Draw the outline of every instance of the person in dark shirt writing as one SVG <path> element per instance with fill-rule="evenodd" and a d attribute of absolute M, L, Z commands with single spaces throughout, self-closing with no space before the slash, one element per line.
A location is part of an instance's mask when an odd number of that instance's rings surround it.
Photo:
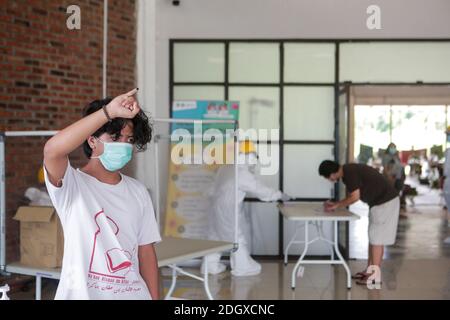
<path fill-rule="evenodd" d="M 368 269 L 357 273 L 352 277 L 360 284 L 366 285 L 367 281 L 371 274 L 369 271 L 369 266 L 378 266 L 381 271 L 381 267 L 384 251 L 384 246 L 394 244 L 396 237 L 400 203 L 398 193 L 385 177 L 373 168 L 363 164 L 347 164 L 341 165 L 335 161 L 325 160 L 319 165 L 319 174 L 334 183 L 341 179 L 346 187 L 347 197 L 339 201 L 328 201 L 324 203 L 325 210 L 331 212 L 338 208 L 344 208 L 360 200 L 369 205 L 369 223 L 368 232 L 369 238 L 368 261 Z"/>

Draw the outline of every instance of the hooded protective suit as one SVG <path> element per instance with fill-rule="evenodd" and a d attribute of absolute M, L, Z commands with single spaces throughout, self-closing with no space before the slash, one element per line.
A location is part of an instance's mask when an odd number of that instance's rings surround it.
<path fill-rule="evenodd" d="M 246 276 L 259 274 L 261 270 L 261 265 L 254 260 L 250 255 L 247 241 L 245 235 L 249 233 L 250 229 L 249 224 L 244 215 L 244 199 L 246 195 L 258 198 L 263 201 L 275 201 L 281 199 L 287 200 L 288 196 L 284 195 L 281 191 L 268 187 L 258 180 L 254 173 L 251 172 L 250 165 L 246 164 L 239 164 L 238 167 L 238 224 L 238 250 L 232 253 L 230 259 L 232 274 L 236 276 Z M 234 166 L 230 165 L 224 165 L 218 170 L 213 188 L 211 189 L 212 211 L 209 221 L 208 238 L 211 240 L 228 241 L 233 242 L 234 238 Z M 212 254 L 205 257 L 201 268 L 202 273 L 204 273 L 204 261 L 208 259 L 208 272 L 214 274 L 225 271 L 226 267 L 220 260 L 221 254 Z M 240 153 L 240 157 L 245 155 Z M 243 162 L 241 159 L 239 163 Z"/>

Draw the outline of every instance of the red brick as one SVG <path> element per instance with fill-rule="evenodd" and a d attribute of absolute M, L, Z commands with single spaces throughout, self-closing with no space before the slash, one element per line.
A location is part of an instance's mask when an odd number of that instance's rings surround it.
<path fill-rule="evenodd" d="M 0 86 L 0 130 L 52 130 L 61 128 L 80 118 L 81 110 L 89 102 L 102 96 L 102 88 L 103 2 L 95 0 L 78 0 L 77 4 L 82 8 L 82 30 L 69 31 L 66 27 L 66 7 L 72 3 L 68 0 L 52 1 L 6 1 L 6 5 L 0 5 Z M 8 137 L 6 146 L 7 222 L 7 261 L 17 260 L 19 256 L 19 224 L 11 219 L 27 187 L 36 184 L 36 172 L 42 159 L 42 147 L 46 139 L 39 143 L 32 139 L 17 138 L 14 142 Z M 136 58 L 135 49 L 135 1 L 109 1 L 109 10 L 108 91 L 108 95 L 115 95 L 130 89 L 136 81 L 134 72 Z M 81 166 L 86 160 L 80 148 L 71 155 L 74 165 Z"/>

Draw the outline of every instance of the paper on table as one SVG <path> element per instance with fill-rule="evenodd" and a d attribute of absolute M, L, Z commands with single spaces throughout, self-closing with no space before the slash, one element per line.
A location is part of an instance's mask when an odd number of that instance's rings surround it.
<path fill-rule="evenodd" d="M 326 211 L 322 208 L 315 208 L 314 211 L 318 214 L 332 214 L 336 211 L 332 210 L 334 211 Z"/>
<path fill-rule="evenodd" d="M 340 209 L 336 209 L 331 211 L 327 211 L 323 208 L 314 208 L 314 211 L 321 214 L 330 214 L 337 213 L 335 212 L 342 210 Z"/>

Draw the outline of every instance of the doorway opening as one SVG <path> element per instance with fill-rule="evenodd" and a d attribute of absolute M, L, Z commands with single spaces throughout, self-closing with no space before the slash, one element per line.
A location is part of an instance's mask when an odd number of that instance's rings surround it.
<path fill-rule="evenodd" d="M 441 212 L 445 205 L 442 189 L 443 181 L 443 167 L 445 159 L 444 155 L 448 146 L 445 132 L 450 123 L 450 86 L 412 85 L 398 85 L 394 86 L 372 85 L 361 85 L 349 87 L 348 120 L 348 145 L 347 156 L 349 162 L 365 163 L 375 168 L 385 175 L 390 177 L 398 171 L 398 177 L 404 181 L 401 190 L 403 206 L 400 216 L 404 222 L 399 222 L 399 234 L 403 234 L 401 229 L 415 227 L 411 222 L 419 215 L 426 219 L 425 211 Z M 354 224 L 350 231 L 350 240 L 352 244 L 349 254 L 351 258 L 366 258 L 367 250 L 366 246 L 357 246 L 358 242 L 366 244 L 368 219 L 363 219 Z M 350 208 L 366 218 L 368 214 L 368 207 L 360 202 Z M 401 167 L 394 167 L 387 159 L 397 157 Z M 388 149 L 391 143 L 395 144 L 395 149 Z M 402 244 L 406 246 L 414 241 Z M 427 254 L 425 247 L 422 253 Z"/>

